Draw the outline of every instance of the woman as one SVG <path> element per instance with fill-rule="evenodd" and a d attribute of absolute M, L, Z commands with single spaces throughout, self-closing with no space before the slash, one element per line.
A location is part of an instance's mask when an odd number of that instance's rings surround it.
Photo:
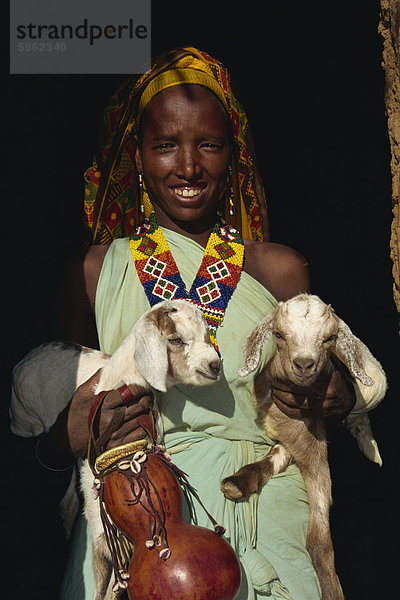
<path fill-rule="evenodd" d="M 297 467 L 293 465 L 245 502 L 235 503 L 225 499 L 220 490 L 220 481 L 248 462 L 262 457 L 274 444 L 258 426 L 251 400 L 253 377 L 239 379 L 236 372 L 242 363 L 241 343 L 266 313 L 272 311 L 278 302 L 309 290 L 308 268 L 303 256 L 284 246 L 261 241 L 267 234 L 265 201 L 256 170 L 246 118 L 231 91 L 225 68 L 212 58 L 192 47 L 167 53 L 134 85 L 130 79 L 115 96 L 107 112 L 108 137 L 87 176 L 85 207 L 94 243 L 74 268 L 69 283 L 67 337 L 94 346 L 96 338 L 93 308 L 101 350 L 112 353 L 154 299 L 144 277 L 139 255 L 126 236 L 145 217 L 151 217 L 151 231 L 162 237 L 166 272 L 176 267 L 187 289 L 199 294 L 204 307 L 207 303 L 197 280 L 210 250 L 209 241 L 216 225 L 219 232 L 222 216 L 242 232 L 244 240 L 244 264 L 236 263 L 236 281 L 231 281 L 229 296 L 222 310 L 223 327 L 217 327 L 216 338 L 224 363 L 221 381 L 204 389 L 178 387 L 161 396 L 160 406 L 165 432 L 165 444 L 176 465 L 185 471 L 210 512 L 226 529 L 226 535 L 240 557 L 244 573 L 239 600 L 271 596 L 277 599 L 313 600 L 320 597 L 319 585 L 305 546 L 308 516 L 307 496 Z M 52 429 L 48 437 L 76 457 L 87 453 L 87 419 L 93 400 L 92 387 L 97 374 L 77 392 Z M 72 553 L 63 588 L 62 598 L 92 598 L 94 584 L 85 525 L 80 519 L 74 533 Z M 330 381 L 323 381 L 307 392 L 323 396 L 324 414 L 332 422 L 340 421 L 354 407 L 354 393 L 336 372 Z M 132 388 L 136 400 L 127 408 L 123 425 L 110 437 L 108 448 L 144 437 L 136 417 L 147 410 L 152 400 Z M 290 388 L 278 391 L 275 400 L 281 410 L 295 417 L 303 398 Z M 101 431 L 106 428 L 114 408 L 122 403 L 117 391 L 106 396 L 101 417 Z M 210 526 L 210 522 L 199 507 L 195 506 L 199 525 Z M 228 232 L 224 245 L 229 263 L 231 249 Z"/>

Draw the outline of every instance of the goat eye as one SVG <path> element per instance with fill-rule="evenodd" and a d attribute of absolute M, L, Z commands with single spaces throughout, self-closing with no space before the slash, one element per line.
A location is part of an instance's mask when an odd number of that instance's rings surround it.
<path fill-rule="evenodd" d="M 278 331 L 274 331 L 273 333 L 276 338 L 279 339 L 283 339 L 283 340 L 285 339 L 282 334 Z"/>
<path fill-rule="evenodd" d="M 336 334 L 332 334 L 332 335 L 325 339 L 324 342 L 325 343 L 332 341 L 336 339 L 337 339 L 337 335 Z"/>
<path fill-rule="evenodd" d="M 182 339 L 180 338 L 173 338 L 168 340 L 170 344 L 175 345 L 183 345 L 184 343 Z"/>

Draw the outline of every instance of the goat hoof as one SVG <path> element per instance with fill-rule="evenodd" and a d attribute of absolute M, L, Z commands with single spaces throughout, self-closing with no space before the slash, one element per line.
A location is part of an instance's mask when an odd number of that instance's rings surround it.
<path fill-rule="evenodd" d="M 244 494 L 240 489 L 236 481 L 238 478 L 234 476 L 226 478 L 222 481 L 221 490 L 226 498 L 233 500 L 237 500 L 243 498 Z"/>

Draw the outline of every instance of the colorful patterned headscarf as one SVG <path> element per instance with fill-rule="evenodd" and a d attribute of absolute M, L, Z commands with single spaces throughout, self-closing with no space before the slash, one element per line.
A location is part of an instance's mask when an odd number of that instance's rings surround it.
<path fill-rule="evenodd" d="M 184 83 L 197 83 L 210 89 L 221 101 L 230 119 L 233 139 L 232 158 L 232 183 L 235 212 L 230 215 L 228 198 L 223 204 L 225 221 L 240 231 L 243 237 L 260 241 L 269 239 L 267 209 L 263 187 L 255 163 L 253 142 L 245 112 L 232 93 L 229 75 L 225 67 L 206 53 L 190 47 L 170 51 L 157 59 L 151 69 L 140 77 L 129 77 L 111 98 L 104 113 L 99 147 L 92 165 L 85 173 L 85 196 L 84 201 L 85 221 L 90 231 L 91 244 L 107 244 L 116 238 L 128 236 L 141 221 L 137 170 L 135 163 L 136 142 L 134 136 L 137 131 L 140 118 L 146 105 L 155 94 L 168 87 Z M 144 204 L 147 217 L 152 206 L 146 196 Z"/>

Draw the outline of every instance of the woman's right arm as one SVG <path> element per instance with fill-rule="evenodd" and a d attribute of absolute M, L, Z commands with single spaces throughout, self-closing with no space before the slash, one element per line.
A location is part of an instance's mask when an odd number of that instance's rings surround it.
<path fill-rule="evenodd" d="M 94 312 L 96 290 L 102 266 L 108 246 L 92 246 L 79 256 L 69 267 L 63 282 L 61 296 L 57 313 L 57 333 L 59 338 L 94 348 L 98 348 L 98 340 Z M 56 421 L 43 441 L 50 454 L 56 449 L 67 459 L 73 457 L 86 456 L 89 434 L 87 425 L 89 413 L 95 398 L 93 389 L 99 378 L 99 371 L 80 386 L 66 407 L 59 415 Z M 125 416 L 120 428 L 112 435 L 107 445 L 110 448 L 143 438 L 145 434 L 136 419 L 139 415 L 148 412 L 152 399 L 144 389 L 129 385 L 135 399 L 128 405 L 124 405 L 118 390 L 111 391 L 106 395 L 102 407 L 100 421 L 100 433 L 106 429 L 112 418 L 115 408 L 125 406 Z"/>
<path fill-rule="evenodd" d="M 58 338 L 75 342 L 93 348 L 98 348 L 98 340 L 94 312 L 96 291 L 102 265 L 109 246 L 96 245 L 86 249 L 81 253 L 67 266 L 65 275 L 61 284 L 61 290 L 56 315 L 56 333 Z"/>

